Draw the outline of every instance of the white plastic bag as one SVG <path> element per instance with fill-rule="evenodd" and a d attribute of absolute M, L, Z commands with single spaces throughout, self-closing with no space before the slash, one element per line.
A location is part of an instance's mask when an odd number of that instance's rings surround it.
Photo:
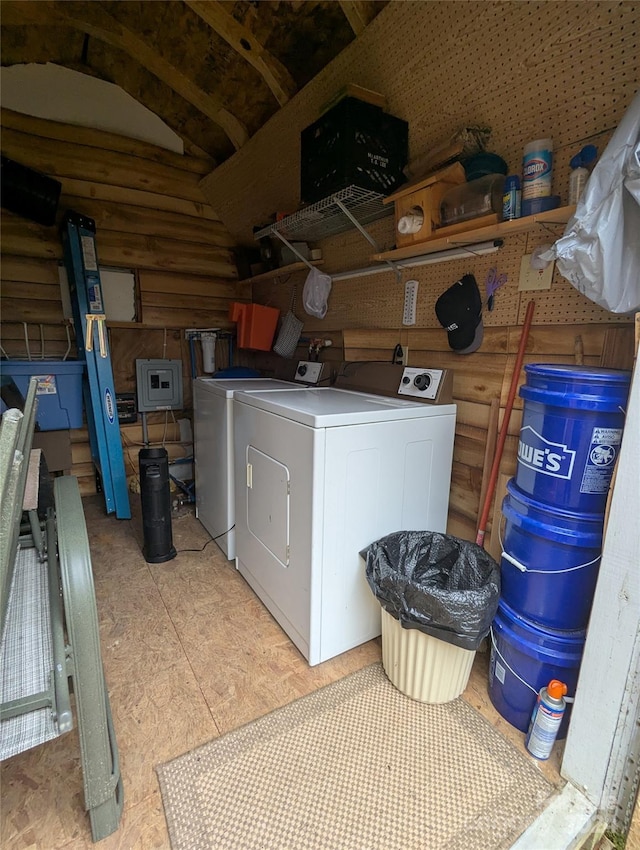
<path fill-rule="evenodd" d="M 583 294 L 609 311 L 616 313 L 628 313 L 640 310 L 640 92 L 632 102 L 589 178 L 574 215 L 568 222 L 564 235 L 541 257 L 550 261 L 555 259 L 559 272 Z"/>
<path fill-rule="evenodd" d="M 322 273 L 314 266 L 310 271 L 305 281 L 303 292 L 303 305 L 305 310 L 308 314 L 321 319 L 325 317 L 327 310 L 327 301 L 331 290 L 332 280 L 330 276 Z"/>

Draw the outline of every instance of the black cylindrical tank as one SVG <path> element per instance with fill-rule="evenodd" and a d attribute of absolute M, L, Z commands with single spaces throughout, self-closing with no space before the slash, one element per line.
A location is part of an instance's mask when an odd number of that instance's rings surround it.
<path fill-rule="evenodd" d="M 160 563 L 173 559 L 177 554 L 172 542 L 171 509 L 171 501 L 169 479 L 168 452 L 162 448 L 152 449 L 142 449 L 139 454 L 139 464 L 144 542 L 143 554 L 147 563 Z"/>

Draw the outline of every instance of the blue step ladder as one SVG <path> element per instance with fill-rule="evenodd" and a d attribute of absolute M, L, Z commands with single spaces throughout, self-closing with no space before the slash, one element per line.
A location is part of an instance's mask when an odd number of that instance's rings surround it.
<path fill-rule="evenodd" d="M 78 349 L 78 357 L 86 362 L 87 381 L 84 386 L 84 397 L 92 457 L 105 499 L 107 513 L 115 512 L 117 519 L 130 519 L 131 515 L 122 445 L 115 396 L 112 367 L 109 351 L 104 308 L 95 239 L 96 228 L 93 219 L 69 210 L 65 215 L 62 231 L 65 264 L 68 278 Z"/>

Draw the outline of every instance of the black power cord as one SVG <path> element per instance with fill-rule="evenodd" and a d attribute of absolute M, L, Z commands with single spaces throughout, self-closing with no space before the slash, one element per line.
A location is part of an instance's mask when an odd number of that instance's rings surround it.
<path fill-rule="evenodd" d="M 212 537 L 200 548 L 194 548 L 180 549 L 176 550 L 176 554 L 188 552 L 192 552 L 196 553 L 201 552 L 211 543 L 219 539 L 227 534 L 235 528 L 235 523 L 231 527 L 231 528 L 224 532 L 214 537 Z"/>

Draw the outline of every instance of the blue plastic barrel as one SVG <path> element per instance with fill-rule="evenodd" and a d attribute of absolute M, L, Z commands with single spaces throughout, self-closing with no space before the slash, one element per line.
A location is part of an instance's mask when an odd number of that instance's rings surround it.
<path fill-rule="evenodd" d="M 562 631 L 544 630 L 519 615 L 501 599 L 491 630 L 491 650 L 489 680 L 489 694 L 491 702 L 500 714 L 512 725 L 523 732 L 527 730 L 538 692 L 554 678 L 567 684 L 569 698 L 574 696 L 585 642 L 585 631 Z M 570 713 L 569 703 L 558 734 L 559 738 L 566 737 Z"/>
<path fill-rule="evenodd" d="M 520 490 L 536 501 L 578 513 L 600 513 L 604 511 L 615 462 L 621 442 L 631 372 L 594 367 L 590 368 L 550 364 L 530 364 L 525 367 L 527 380 L 518 393 L 525 401 L 519 442 L 516 483 Z"/>
<path fill-rule="evenodd" d="M 534 501 L 520 491 L 512 478 L 507 485 L 507 494 L 502 505 L 502 513 L 506 519 L 502 544 L 501 573 L 501 595 L 509 606 L 527 619 L 545 628 L 556 630 L 577 630 L 586 628 L 598 575 L 601 554 L 603 523 L 603 514 L 581 514 L 562 510 Z"/>

